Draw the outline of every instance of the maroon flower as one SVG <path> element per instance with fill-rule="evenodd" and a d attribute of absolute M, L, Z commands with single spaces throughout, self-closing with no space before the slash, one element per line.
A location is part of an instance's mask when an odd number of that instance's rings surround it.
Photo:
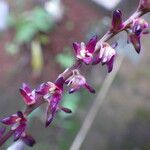
<path fill-rule="evenodd" d="M 92 64 L 95 65 L 101 62 L 103 66 L 104 65 L 106 64 L 108 69 L 108 72 L 111 72 L 113 68 L 114 59 L 116 55 L 116 52 L 113 46 L 112 48 L 108 43 L 104 42 L 106 43 L 102 43 L 101 46 L 99 53 L 95 58 Z"/>
<path fill-rule="evenodd" d="M 120 10 L 116 10 L 113 12 L 112 23 L 112 30 L 115 31 L 121 30 L 124 26 L 122 20 L 122 14 Z"/>
<path fill-rule="evenodd" d="M 85 77 L 80 74 L 78 70 L 74 70 L 73 73 L 73 75 L 69 78 L 66 80 L 67 85 L 70 85 L 71 87 L 71 89 L 69 91 L 70 94 L 73 93 L 78 90 L 82 87 L 86 88 L 89 92 L 94 93 L 95 93 L 95 91 L 91 86 L 87 84 Z"/>
<path fill-rule="evenodd" d="M 64 81 L 63 77 L 59 77 L 54 83 L 50 82 L 44 83 L 43 82 L 37 90 L 36 89 L 36 93 L 37 93 L 43 96 L 43 97 L 48 103 L 46 118 L 46 123 L 45 125 L 46 127 L 50 125 L 50 124 L 53 120 L 56 115 L 56 113 L 60 110 L 61 110 L 67 113 L 71 113 L 72 111 L 70 109 L 62 107 L 63 106 L 59 106 L 59 104 L 62 98 L 63 87 Z"/>
<path fill-rule="evenodd" d="M 15 141 L 19 139 L 24 131 L 25 131 L 26 127 L 27 118 L 26 120 L 26 118 L 21 111 L 18 111 L 17 113 L 5 118 L 1 120 L 2 123 L 6 125 L 11 125 L 11 127 L 12 125 L 11 130 L 15 130 L 14 135 L 14 139 Z"/>
<path fill-rule="evenodd" d="M 69 109 L 61 106 L 59 106 L 59 104 L 62 98 L 61 94 L 57 93 L 53 93 L 55 94 L 51 94 L 53 95 L 47 99 L 48 103 L 47 111 L 46 118 L 46 124 L 45 125 L 46 127 L 50 125 L 56 115 L 56 113 L 60 110 L 64 111 L 66 113 L 71 113 L 73 112 Z"/>
<path fill-rule="evenodd" d="M 73 47 L 75 51 L 76 57 L 81 60 L 86 64 L 87 64 L 87 65 L 91 63 L 93 58 L 93 55 L 97 41 L 97 36 L 95 36 L 91 38 L 89 42 L 85 45 L 86 44 L 82 42 L 80 43 L 76 43 L 78 42 L 73 43 Z"/>
<path fill-rule="evenodd" d="M 29 146 L 33 146 L 35 144 L 35 140 L 29 135 L 26 133 L 27 123 L 27 119 L 21 111 L 18 111 L 17 113 L 5 118 L 1 120 L 0 121 L 1 122 L 6 125 L 11 125 L 11 130 L 14 130 L 14 141 L 18 141 L 16 140 L 20 139 L 26 144 Z"/>
<path fill-rule="evenodd" d="M 130 29 L 127 30 L 128 36 L 128 41 L 130 41 L 133 45 L 137 53 L 140 53 L 141 47 L 141 41 L 140 39 L 142 34 L 147 34 L 148 24 L 145 20 L 141 18 L 136 18 L 138 19 L 134 19 Z"/>
<path fill-rule="evenodd" d="M 31 105 L 35 104 L 36 100 L 36 97 L 35 90 L 31 91 L 31 90 L 27 84 L 23 83 L 22 86 L 22 88 L 20 88 L 20 93 L 23 97 L 23 99 L 26 105 Z"/>
<path fill-rule="evenodd" d="M 38 89 L 37 89 L 34 91 L 40 95 L 44 96 L 48 96 L 49 94 L 49 96 L 54 93 L 62 93 L 63 90 L 63 86 L 64 82 L 63 77 L 61 77 L 57 79 L 55 83 L 50 82 L 44 83 L 41 84 Z"/>

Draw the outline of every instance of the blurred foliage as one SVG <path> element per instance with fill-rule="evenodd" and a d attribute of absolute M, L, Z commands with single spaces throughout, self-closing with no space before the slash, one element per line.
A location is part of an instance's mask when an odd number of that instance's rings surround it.
<path fill-rule="evenodd" d="M 34 36 L 40 32 L 45 32 L 43 33 L 49 32 L 49 30 L 53 28 L 55 22 L 54 21 L 53 17 L 42 8 L 38 7 L 35 7 L 34 9 L 29 12 L 26 12 L 18 16 L 11 15 L 9 18 L 9 25 L 10 27 L 14 27 L 16 31 L 15 37 L 14 38 L 14 42 L 18 44 L 27 43 L 25 42 L 30 42 L 34 37 Z"/>
<path fill-rule="evenodd" d="M 38 7 L 36 7 L 30 11 L 25 12 L 21 14 L 13 15 L 13 14 L 9 16 L 8 23 L 9 21 L 9 27 L 15 29 L 15 34 L 13 39 L 12 42 L 6 44 L 6 49 L 8 53 L 13 55 L 19 52 L 20 49 L 21 51 L 21 46 L 23 46 L 23 44 L 27 44 L 31 51 L 31 64 L 33 72 L 33 76 L 36 78 L 38 78 L 41 74 L 43 67 L 44 60 L 43 59 L 43 55 L 42 51 L 41 44 L 46 44 L 49 40 L 47 35 L 45 34 L 49 32 L 50 32 L 53 27 L 54 27 L 55 23 L 53 16 L 48 13 L 44 8 Z"/>

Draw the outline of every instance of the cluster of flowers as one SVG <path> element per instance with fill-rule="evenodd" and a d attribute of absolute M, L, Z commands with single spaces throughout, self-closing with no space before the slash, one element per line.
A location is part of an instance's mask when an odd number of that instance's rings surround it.
<path fill-rule="evenodd" d="M 63 85 L 66 84 L 70 86 L 71 87 L 69 91 L 70 94 L 78 90 L 82 87 L 88 89 L 91 93 L 95 93 L 95 91 L 91 86 L 86 83 L 86 80 L 84 76 L 82 76 L 78 70 L 73 70 L 72 72 L 72 76 L 65 81 L 64 81 L 63 77 L 59 77 L 54 83 L 50 82 L 42 83 L 37 89 L 31 90 L 29 86 L 27 84 L 23 83 L 22 88 L 20 88 L 20 94 L 22 95 L 24 102 L 27 106 L 31 107 L 37 103 L 40 97 L 48 103 L 47 109 L 46 120 L 45 126 L 47 127 L 53 120 L 57 112 L 61 110 L 62 111 L 66 113 L 72 113 L 72 111 L 68 108 L 66 108 L 62 106 L 60 106 L 60 102 L 62 98 L 63 89 Z M 11 130 L 14 131 L 14 141 L 16 141 L 19 139 L 29 146 L 33 146 L 35 143 L 35 141 L 32 136 L 28 134 L 27 129 L 27 125 L 28 121 L 27 116 L 24 112 L 20 111 L 17 112 L 17 113 L 5 118 L 1 119 L 0 122 L 4 124 L 4 125 L 8 125 L 11 126 Z M 1 138 L 5 131 L 5 127 L 0 129 L 0 138 Z"/>
<path fill-rule="evenodd" d="M 105 65 L 106 64 L 108 68 L 108 72 L 111 72 L 113 68 L 114 59 L 116 55 L 116 51 L 115 49 L 117 45 L 118 44 L 109 45 L 108 43 L 104 42 L 101 43 L 100 46 L 96 45 L 97 43 L 97 36 L 94 36 L 94 37 L 90 39 L 90 41 L 86 44 L 82 42 L 80 43 L 75 42 L 73 45 L 77 59 L 79 59 L 83 61 L 86 65 L 89 65 L 90 63 L 93 65 L 100 63 L 103 65 Z M 143 34 L 147 34 L 149 33 L 148 26 L 148 22 L 141 18 L 139 18 L 133 19 L 131 24 L 127 26 L 126 27 L 125 22 L 122 21 L 122 14 L 120 10 L 115 10 L 113 13 L 112 21 L 112 25 L 110 31 L 116 33 L 114 32 L 118 32 L 124 30 L 127 32 L 128 38 L 127 42 L 129 43 L 130 42 L 132 43 L 137 53 L 140 53 L 141 47 L 141 35 Z M 95 53 L 95 46 L 97 50 L 98 48 L 98 52 Z"/>
<path fill-rule="evenodd" d="M 63 75 L 69 70 L 67 69 L 64 73 L 60 74 L 58 78 L 54 83 L 50 82 L 42 83 L 37 89 L 31 90 L 27 84 L 23 83 L 22 88 L 20 88 L 20 93 L 22 96 L 25 104 L 29 107 L 35 106 L 39 99 L 41 98 L 48 103 L 46 112 L 46 121 L 45 126 L 47 127 L 52 122 L 58 111 L 63 111 L 66 113 L 71 113 L 72 111 L 68 108 L 59 105 L 62 98 L 62 95 L 64 91 L 63 87 L 65 83 L 70 86 L 69 93 L 73 93 L 77 91 L 82 87 L 86 89 L 91 93 L 95 93 L 95 91 L 87 82 L 84 76 L 80 73 L 78 69 L 71 70 L 71 75 L 65 80 Z M 97 36 L 93 36 L 86 44 L 83 42 L 79 43 L 77 42 L 73 43 L 73 46 L 77 60 L 79 60 L 87 65 L 95 65 L 100 63 L 103 65 L 107 64 L 108 72 L 112 72 L 114 60 L 116 56 L 116 52 L 115 47 L 116 49 L 117 44 L 111 45 L 105 42 L 103 42 L 97 45 L 98 41 L 97 40 Z M 141 47 L 140 39 L 142 34 L 149 34 L 148 27 L 148 23 L 144 19 L 140 18 L 133 19 L 131 23 L 127 25 L 122 20 L 122 14 L 120 10 L 115 10 L 113 13 L 112 24 L 110 29 L 111 33 L 117 33 L 124 30 L 128 33 L 128 42 L 132 43 L 137 53 L 140 53 Z M 26 112 L 18 111 L 17 113 L 5 118 L 1 119 L 0 122 L 6 125 L 10 125 L 14 135 L 14 141 L 20 139 L 29 146 L 34 146 L 35 142 L 31 135 L 28 134 L 27 129 L 28 121 Z M 139 10 L 146 10 L 144 11 L 150 10 L 150 0 L 141 0 L 140 3 Z M 0 139 L 5 132 L 5 127 L 0 129 Z"/>

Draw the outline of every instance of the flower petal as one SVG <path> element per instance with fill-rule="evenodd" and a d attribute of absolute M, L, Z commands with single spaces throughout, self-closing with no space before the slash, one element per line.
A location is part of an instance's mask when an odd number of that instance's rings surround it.
<path fill-rule="evenodd" d="M 0 130 L 0 138 L 1 138 L 6 130 L 6 127 L 1 127 Z"/>
<path fill-rule="evenodd" d="M 68 108 L 62 107 L 61 105 L 60 109 L 66 113 L 72 113 L 72 110 Z"/>
<path fill-rule="evenodd" d="M 31 91 L 30 87 L 25 83 L 22 84 L 22 88 L 26 93 L 30 93 Z"/>
<path fill-rule="evenodd" d="M 17 128 L 14 133 L 14 141 L 17 141 L 21 136 L 24 131 L 25 131 L 26 125 L 25 123 L 21 124 L 17 127 Z"/>
<path fill-rule="evenodd" d="M 0 121 L 1 122 L 6 125 L 14 125 L 12 124 L 16 123 L 16 119 L 18 119 L 18 117 L 15 113 L 14 115 L 12 115 L 1 120 Z"/>
<path fill-rule="evenodd" d="M 53 119 L 56 114 L 58 109 L 58 105 L 61 99 L 61 95 L 59 94 L 55 94 L 57 93 L 53 94 L 50 100 L 49 99 L 49 104 L 47 108 L 46 122 L 45 126 L 47 127 L 53 120 Z"/>
<path fill-rule="evenodd" d="M 129 37 L 130 42 L 132 43 L 135 49 L 138 54 L 140 53 L 141 47 L 140 36 L 138 36 L 134 34 L 130 34 Z"/>
<path fill-rule="evenodd" d="M 86 45 L 86 50 L 88 50 L 88 52 L 92 54 L 94 52 L 97 41 L 97 36 L 93 36 L 90 40 Z"/>
<path fill-rule="evenodd" d="M 63 88 L 63 85 L 65 81 L 64 81 L 63 77 L 58 78 L 55 82 L 55 84 L 62 92 Z"/>
<path fill-rule="evenodd" d="M 107 62 L 108 73 L 110 73 L 112 71 L 113 67 L 114 60 L 115 56 L 114 56 L 109 60 L 111 61 Z"/>
<path fill-rule="evenodd" d="M 26 136 L 21 138 L 25 144 L 31 147 L 33 147 L 36 142 L 32 136 L 30 135 L 26 135 Z"/>
<path fill-rule="evenodd" d="M 69 94 L 71 94 L 77 91 L 78 89 L 71 88 L 69 91 Z"/>
<path fill-rule="evenodd" d="M 86 83 L 84 86 L 88 91 L 94 94 L 95 93 L 95 89 L 91 87 L 91 86 Z"/>
<path fill-rule="evenodd" d="M 21 89 L 20 88 L 20 93 L 23 97 L 23 99 L 26 105 L 33 105 L 36 101 L 34 96 L 36 96 L 31 94 L 33 93 L 27 93 L 25 90 Z"/>
<path fill-rule="evenodd" d="M 81 46 L 78 42 L 74 42 L 73 44 L 73 48 L 74 48 L 76 56 L 78 53 L 79 55 L 80 48 L 81 50 Z"/>
<path fill-rule="evenodd" d="M 98 54 L 93 60 L 92 65 L 96 65 L 101 62 L 101 58 L 99 58 Z"/>
<path fill-rule="evenodd" d="M 24 116 L 22 112 L 20 111 L 18 111 L 17 114 L 19 118 L 24 119 Z"/>
<path fill-rule="evenodd" d="M 132 30 L 138 37 L 140 35 L 143 29 L 142 30 L 141 25 L 137 24 L 133 26 Z"/>
<path fill-rule="evenodd" d="M 46 95 L 48 92 L 50 88 L 50 85 L 47 83 L 42 83 L 38 89 L 37 88 L 35 92 L 41 95 Z"/>
<path fill-rule="evenodd" d="M 51 123 L 53 121 L 54 115 L 53 117 L 50 113 L 50 115 L 47 115 L 46 124 L 45 122 L 45 127 L 48 127 Z"/>

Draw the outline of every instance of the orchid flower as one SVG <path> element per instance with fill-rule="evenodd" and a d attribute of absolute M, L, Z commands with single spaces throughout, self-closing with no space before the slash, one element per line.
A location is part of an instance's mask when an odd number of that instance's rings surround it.
<path fill-rule="evenodd" d="M 75 42 L 73 43 L 73 47 L 75 51 L 76 57 L 81 60 L 86 64 L 87 64 L 87 65 L 91 63 L 93 58 L 93 55 L 97 41 L 97 36 L 93 36 L 87 44 L 86 44 L 83 42 L 79 43 Z"/>
<path fill-rule="evenodd" d="M 73 93 L 78 90 L 82 87 L 86 88 L 89 92 L 94 93 L 95 93 L 95 90 L 89 85 L 88 85 L 84 76 L 80 74 L 81 73 L 77 70 L 73 70 L 73 75 L 69 78 L 66 80 L 67 85 L 72 87 L 71 88 L 69 91 L 70 94 Z"/>
<path fill-rule="evenodd" d="M 106 43 L 102 43 L 100 49 L 99 53 L 94 60 L 92 64 L 95 65 L 101 62 L 103 66 L 104 65 L 106 64 L 108 69 L 108 72 L 111 72 L 113 68 L 114 59 L 116 55 L 116 52 L 113 46 L 112 48 L 108 43 L 104 42 Z"/>
<path fill-rule="evenodd" d="M 145 19 L 139 18 L 135 18 L 137 19 L 134 19 L 130 28 L 128 30 L 127 28 L 128 37 L 128 41 L 132 43 L 137 53 L 140 53 L 141 47 L 141 35 L 143 34 L 147 34 L 149 33 L 147 29 L 148 29 L 148 25 L 147 21 L 143 20 Z"/>

